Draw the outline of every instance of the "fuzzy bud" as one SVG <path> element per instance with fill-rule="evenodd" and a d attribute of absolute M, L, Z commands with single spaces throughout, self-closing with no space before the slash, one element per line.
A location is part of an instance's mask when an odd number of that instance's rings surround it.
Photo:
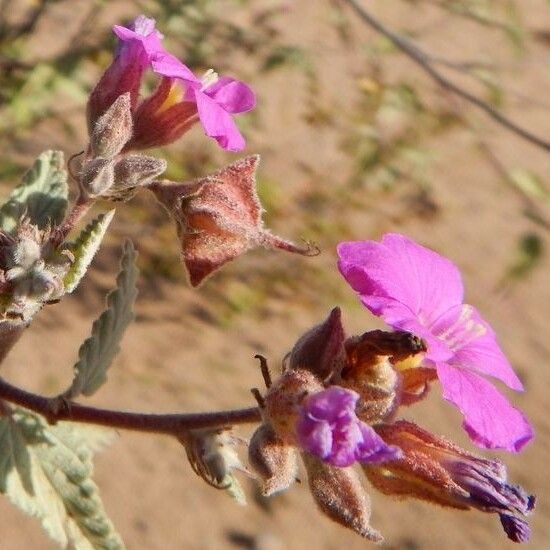
<path fill-rule="evenodd" d="M 299 445 L 296 430 L 296 424 L 300 414 L 302 402 L 308 395 L 316 393 L 323 389 L 322 383 L 311 372 L 304 370 L 287 370 L 282 375 L 270 388 L 265 397 L 265 406 L 263 410 L 264 417 L 271 425 L 278 436 L 286 443 L 293 445 Z"/>
<path fill-rule="evenodd" d="M 122 158 L 115 166 L 115 184 L 113 190 L 116 193 L 124 193 L 131 190 L 148 185 L 165 171 L 167 167 L 167 162 L 163 159 L 142 155 L 130 155 Z"/>
<path fill-rule="evenodd" d="M 217 489 L 225 489 L 239 504 L 245 504 L 246 500 L 241 487 L 234 474 L 235 470 L 245 471 L 235 450 L 236 438 L 227 430 L 202 429 L 189 431 L 179 437 L 179 441 L 184 445 L 189 462 L 194 472 L 209 485 Z"/>
<path fill-rule="evenodd" d="M 250 465 L 263 481 L 262 492 L 263 496 L 270 496 L 278 492 L 286 490 L 295 482 L 298 470 L 296 452 L 294 448 L 286 444 L 279 438 L 270 425 L 262 423 L 254 433 L 250 441 L 248 453 Z"/>
<path fill-rule="evenodd" d="M 341 312 L 340 308 L 334 308 L 324 322 L 314 327 L 307 332 L 297 341 L 288 358 L 287 363 L 289 369 L 304 369 L 310 371 L 322 380 L 328 380 L 342 369 L 345 361 L 345 355 L 344 342 L 345 336 L 341 318 Z"/>
<path fill-rule="evenodd" d="M 221 488 L 227 482 L 227 478 L 233 470 L 242 466 L 239 458 L 235 450 L 231 435 L 226 431 L 206 429 L 202 430 L 194 430 L 187 432 L 179 438 L 184 447 L 193 470 L 209 484 Z"/>
<path fill-rule="evenodd" d="M 95 158 L 84 164 L 80 181 L 81 186 L 86 195 L 93 197 L 103 196 L 113 187 L 114 181 L 114 161 L 102 158 Z"/>
<path fill-rule="evenodd" d="M 156 183 L 148 187 L 165 207 L 176 222 L 181 245 L 182 258 L 189 274 L 191 286 L 197 286 L 207 277 L 225 264 L 257 246 L 280 249 L 309 256 L 313 251 L 309 248 L 301 248 L 272 234 L 264 228 L 261 218 L 262 210 L 255 187 L 255 174 L 259 161 L 259 156 L 251 156 L 236 162 L 209 176 L 189 182 L 178 184 L 167 182 Z"/>
<path fill-rule="evenodd" d="M 426 349 L 421 340 L 406 332 L 387 332 L 379 330 L 375 330 L 347 340 L 345 346 L 347 357 L 345 366 L 342 370 L 338 383 L 359 393 L 361 400 L 357 410 L 358 417 L 369 423 L 375 423 L 390 419 L 401 401 L 401 392 L 402 384 L 401 377 L 394 365 L 395 359 L 419 353 Z"/>
<path fill-rule="evenodd" d="M 132 135 L 133 124 L 132 119 L 130 93 L 125 93 L 117 98 L 107 111 L 98 119 L 94 126 L 90 139 L 91 153 L 93 157 L 101 157 L 105 159 L 110 159 L 119 154 Z"/>
<path fill-rule="evenodd" d="M 335 467 L 327 464 L 305 452 L 302 457 L 306 468 L 310 491 L 320 511 L 332 520 L 373 542 L 382 542 L 382 536 L 370 526 L 370 517 L 371 513 L 370 500 L 363 488 L 357 475 L 352 469 Z"/>

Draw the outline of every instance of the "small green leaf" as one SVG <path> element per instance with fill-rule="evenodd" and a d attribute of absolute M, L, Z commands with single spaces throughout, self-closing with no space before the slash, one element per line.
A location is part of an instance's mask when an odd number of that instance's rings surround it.
<path fill-rule="evenodd" d="M 510 171 L 508 175 L 511 183 L 517 187 L 523 194 L 535 199 L 548 199 L 549 195 L 548 191 L 544 186 L 540 178 L 532 172 L 522 169 L 516 169 Z"/>
<path fill-rule="evenodd" d="M 101 214 L 91 222 L 81 232 L 76 240 L 68 245 L 68 250 L 74 255 L 75 259 L 64 279 L 65 292 L 69 293 L 73 292 L 86 272 L 102 241 L 115 212 L 115 208 L 107 213 Z"/>
<path fill-rule="evenodd" d="M 131 242 L 127 241 L 124 245 L 121 261 L 121 269 L 117 277 L 117 287 L 107 297 L 107 308 L 93 324 L 91 336 L 81 345 L 79 352 L 79 359 L 74 368 L 75 372 L 75 377 L 71 386 L 63 396 L 71 399 L 80 394 L 88 396 L 93 394 L 107 379 L 107 371 L 119 350 L 119 345 L 127 326 L 133 321 L 133 306 L 137 295 L 136 282 L 138 271 L 135 265 L 135 261 L 137 254 Z"/>
<path fill-rule="evenodd" d="M 32 223 L 42 229 L 50 223 L 56 226 L 63 220 L 68 201 L 67 173 L 64 167 L 64 157 L 61 151 L 45 151 L 37 159 L 30 170 L 26 173 L 21 184 L 14 189 L 6 202 L 0 208 L 0 229 L 10 233 L 15 229 L 22 215 L 27 215 Z"/>
<path fill-rule="evenodd" d="M 508 282 L 514 280 L 518 280 L 526 278 L 540 263 L 543 257 L 544 249 L 543 242 L 539 235 L 535 233 L 528 233 L 521 236 L 514 260 L 504 276 L 504 282 Z"/>
<path fill-rule="evenodd" d="M 106 550 L 119 550 L 124 548 L 124 544 L 106 515 L 97 487 L 91 479 L 93 451 L 98 450 L 110 441 L 112 433 L 105 430 L 64 422 L 49 426 L 42 417 L 23 409 L 15 409 L 12 416 L 0 418 L 0 490 L 10 501 L 24 512 L 41 520 L 43 526 L 51 538 L 64 548 L 69 546 L 83 550 L 97 549 Z"/>
<path fill-rule="evenodd" d="M 242 506 L 246 506 L 247 502 L 246 497 L 243 490 L 241 485 L 235 475 L 229 474 L 224 481 L 225 489 L 230 497 L 232 497 L 238 504 Z"/>

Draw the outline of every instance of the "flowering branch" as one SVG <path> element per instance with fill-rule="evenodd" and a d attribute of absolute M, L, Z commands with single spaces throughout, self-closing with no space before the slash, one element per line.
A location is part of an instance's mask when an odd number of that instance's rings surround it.
<path fill-rule="evenodd" d="M 465 90 L 447 78 L 433 66 L 433 60 L 430 55 L 408 39 L 390 30 L 373 16 L 356 0 L 341 0 L 351 7 L 364 23 L 389 40 L 400 50 L 419 66 L 439 85 L 445 90 L 454 94 L 482 110 L 491 118 L 502 126 L 529 142 L 546 151 L 550 151 L 550 142 L 533 134 L 509 119 L 504 114 L 473 94 Z"/>
<path fill-rule="evenodd" d="M 29 409 L 46 417 L 51 424 L 64 420 L 68 421 L 98 425 L 119 429 L 179 436 L 184 432 L 190 430 L 208 428 L 218 428 L 242 424 L 258 423 L 261 419 L 259 409 L 255 407 L 231 410 L 202 413 L 176 414 L 153 414 L 128 412 L 103 409 L 81 405 L 72 401 L 67 401 L 38 395 L 17 387 L 0 378 L 0 398 L 9 402 Z"/>

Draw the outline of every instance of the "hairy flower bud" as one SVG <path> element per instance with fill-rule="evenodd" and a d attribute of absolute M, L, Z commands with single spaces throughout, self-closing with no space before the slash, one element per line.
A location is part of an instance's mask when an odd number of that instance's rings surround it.
<path fill-rule="evenodd" d="M 197 286 L 207 277 L 228 262 L 257 246 L 280 249 L 305 255 L 312 254 L 311 248 L 301 248 L 272 234 L 264 228 L 261 218 L 262 209 L 255 188 L 255 173 L 259 160 L 259 156 L 251 156 L 236 162 L 209 176 L 186 183 L 176 184 L 169 182 L 154 183 L 149 188 L 166 208 L 177 224 L 178 235 L 180 239 L 182 258 L 189 274 L 191 286 Z"/>
<path fill-rule="evenodd" d="M 114 161 L 109 159 L 100 158 L 96 158 L 86 162 L 83 166 L 80 181 L 81 188 L 86 195 L 92 197 L 104 196 L 112 187 L 114 183 Z"/>
<path fill-rule="evenodd" d="M 344 340 L 345 336 L 341 318 L 341 312 L 340 308 L 334 308 L 325 321 L 306 332 L 296 343 L 287 360 L 288 369 L 303 369 L 308 370 L 323 380 L 327 380 L 340 371 L 344 364 L 345 358 Z"/>
<path fill-rule="evenodd" d="M 112 190 L 114 194 L 123 197 L 126 193 L 131 192 L 138 188 L 149 184 L 166 170 L 167 166 L 167 162 L 163 159 L 142 155 L 129 155 L 124 157 L 115 165 L 115 184 Z"/>
<path fill-rule="evenodd" d="M 18 224 L 15 235 L 0 234 L 0 264 L 2 303 L 0 311 L 0 317 L 19 319 L 26 323 L 40 310 L 44 303 L 57 299 L 63 295 L 64 291 L 63 279 L 70 266 L 70 260 L 68 256 L 54 249 L 49 242 L 50 229 L 41 230 L 30 222 L 28 218 L 23 217 Z"/>
<path fill-rule="evenodd" d="M 523 541 L 528 537 L 528 526 L 522 518 L 533 510 L 535 502 L 534 497 L 527 494 L 521 487 L 510 485 L 507 481 L 506 468 L 501 462 L 494 460 L 487 460 L 468 453 L 445 439 L 431 434 L 410 422 L 400 421 L 394 424 L 375 426 L 376 430 L 386 443 L 399 446 L 403 453 L 401 458 L 381 465 L 371 464 L 363 464 L 364 471 L 371 483 L 384 494 L 416 498 L 458 509 L 468 509 L 472 508 L 486 512 L 498 513 L 505 531 L 512 540 Z"/>
<path fill-rule="evenodd" d="M 245 471 L 235 450 L 235 439 L 228 430 L 209 429 L 187 431 L 178 439 L 184 445 L 189 462 L 194 472 L 208 484 L 215 488 L 228 490 L 233 497 L 240 503 L 244 503 L 245 499 L 241 487 L 234 475 L 235 470 Z"/>
<path fill-rule="evenodd" d="M 128 142 L 132 135 L 133 124 L 132 119 L 130 93 L 125 93 L 117 98 L 107 111 L 98 119 L 93 128 L 90 138 L 91 157 L 101 157 L 105 159 L 111 159 L 121 152 L 125 144 Z"/>
<path fill-rule="evenodd" d="M 148 184 L 165 171 L 167 164 L 165 160 L 142 155 L 123 156 L 119 160 L 111 159 L 95 158 L 85 163 L 82 170 L 81 181 L 81 186 L 84 192 L 93 197 L 100 197 L 104 199 L 116 201 L 126 201 L 133 197 L 137 189 Z"/>
<path fill-rule="evenodd" d="M 305 452 L 302 457 L 306 468 L 310 491 L 320 511 L 334 521 L 345 527 L 354 531 L 363 537 L 374 542 L 382 542 L 382 536 L 369 525 L 371 512 L 370 500 L 363 488 L 356 473 L 351 468 L 338 468 L 327 464 Z"/>
<path fill-rule="evenodd" d="M 263 481 L 262 492 L 263 496 L 270 496 L 278 492 L 286 490 L 295 481 L 298 470 L 296 451 L 292 446 L 284 443 L 269 424 L 262 424 L 257 429 L 250 440 L 248 452 L 250 465 Z"/>
<path fill-rule="evenodd" d="M 265 406 L 262 412 L 266 421 L 270 423 L 277 435 L 286 443 L 293 445 L 299 445 L 296 430 L 296 424 L 299 417 L 302 403 L 307 396 L 323 390 L 322 382 L 310 372 L 305 370 L 287 370 L 282 375 L 270 388 L 265 397 Z"/>
<path fill-rule="evenodd" d="M 394 367 L 395 361 L 422 351 L 423 345 L 421 340 L 406 332 L 387 332 L 379 330 L 375 330 L 347 340 L 345 344 L 347 357 L 345 366 L 342 370 L 338 383 L 359 393 L 361 399 L 358 409 L 358 415 L 362 420 L 373 423 L 389 420 L 401 401 L 402 385 L 401 377 Z"/>

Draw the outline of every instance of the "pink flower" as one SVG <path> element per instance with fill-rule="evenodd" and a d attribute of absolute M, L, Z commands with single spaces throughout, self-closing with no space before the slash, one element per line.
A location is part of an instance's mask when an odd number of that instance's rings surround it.
<path fill-rule="evenodd" d="M 119 41 L 113 62 L 103 75 L 90 97 L 88 108 L 88 120 L 90 128 L 120 95 L 130 91 L 134 128 L 133 136 L 126 146 L 125 150 L 159 147 L 171 143 L 180 137 L 196 122 L 200 121 L 207 135 L 214 138 L 222 148 L 232 151 L 242 150 L 245 146 L 245 141 L 232 119 L 232 115 L 249 111 L 255 106 L 255 94 L 246 84 L 228 77 L 219 78 L 213 71 L 209 71 L 199 80 L 188 67 L 164 49 L 161 43 L 162 36 L 155 28 L 155 20 L 140 15 L 128 28 L 117 25 L 112 28 Z M 154 72 L 163 77 L 157 90 L 142 102 L 138 103 L 139 90 L 143 74 L 149 66 Z"/>
<path fill-rule="evenodd" d="M 254 108 L 256 102 L 254 92 L 243 82 L 227 77 L 219 77 L 212 71 L 208 71 L 201 80 L 194 76 L 190 69 L 172 55 L 159 53 L 153 57 L 152 64 L 153 69 L 156 73 L 169 79 L 173 89 L 180 88 L 181 102 L 193 104 L 206 134 L 215 139 L 222 148 L 232 151 L 241 151 L 245 146 L 245 142 L 233 120 L 232 115 L 249 111 Z"/>
<path fill-rule="evenodd" d="M 140 85 L 143 74 L 149 65 L 152 55 L 163 50 L 161 43 L 162 36 L 155 28 L 155 20 L 141 15 L 136 18 L 129 28 L 116 25 L 112 28 L 120 41 L 117 47 L 113 61 L 103 75 L 91 94 L 88 104 L 88 121 L 91 128 L 101 115 L 105 113 L 117 98 L 125 93 L 130 92 L 132 106 L 135 106 L 138 99 Z"/>
<path fill-rule="evenodd" d="M 340 387 L 332 386 L 325 390 L 314 394 L 304 400 L 296 427 L 299 441 L 302 448 L 326 462 L 335 466 L 344 467 L 350 466 L 357 461 L 363 463 L 378 463 L 396 459 L 400 457 L 401 453 L 398 447 L 386 445 L 380 436 L 369 426 L 358 419 L 355 413 L 355 409 L 359 396 L 356 392 Z"/>
<path fill-rule="evenodd" d="M 411 332 L 423 338 L 427 344 L 425 364 L 436 368 L 438 377 L 443 387 L 443 397 L 457 406 L 464 416 L 464 427 L 476 445 L 488 448 L 501 448 L 517 453 L 533 436 L 532 428 L 522 413 L 511 406 L 505 398 L 483 375 L 497 378 L 514 390 L 520 391 L 524 388 L 497 343 L 495 333 L 474 307 L 463 303 L 463 287 L 460 273 L 453 263 L 430 250 L 399 234 L 386 234 L 380 243 L 373 241 L 344 242 L 338 245 L 339 269 L 352 288 L 358 292 L 364 305 L 374 314 L 382 317 L 392 328 Z"/>

